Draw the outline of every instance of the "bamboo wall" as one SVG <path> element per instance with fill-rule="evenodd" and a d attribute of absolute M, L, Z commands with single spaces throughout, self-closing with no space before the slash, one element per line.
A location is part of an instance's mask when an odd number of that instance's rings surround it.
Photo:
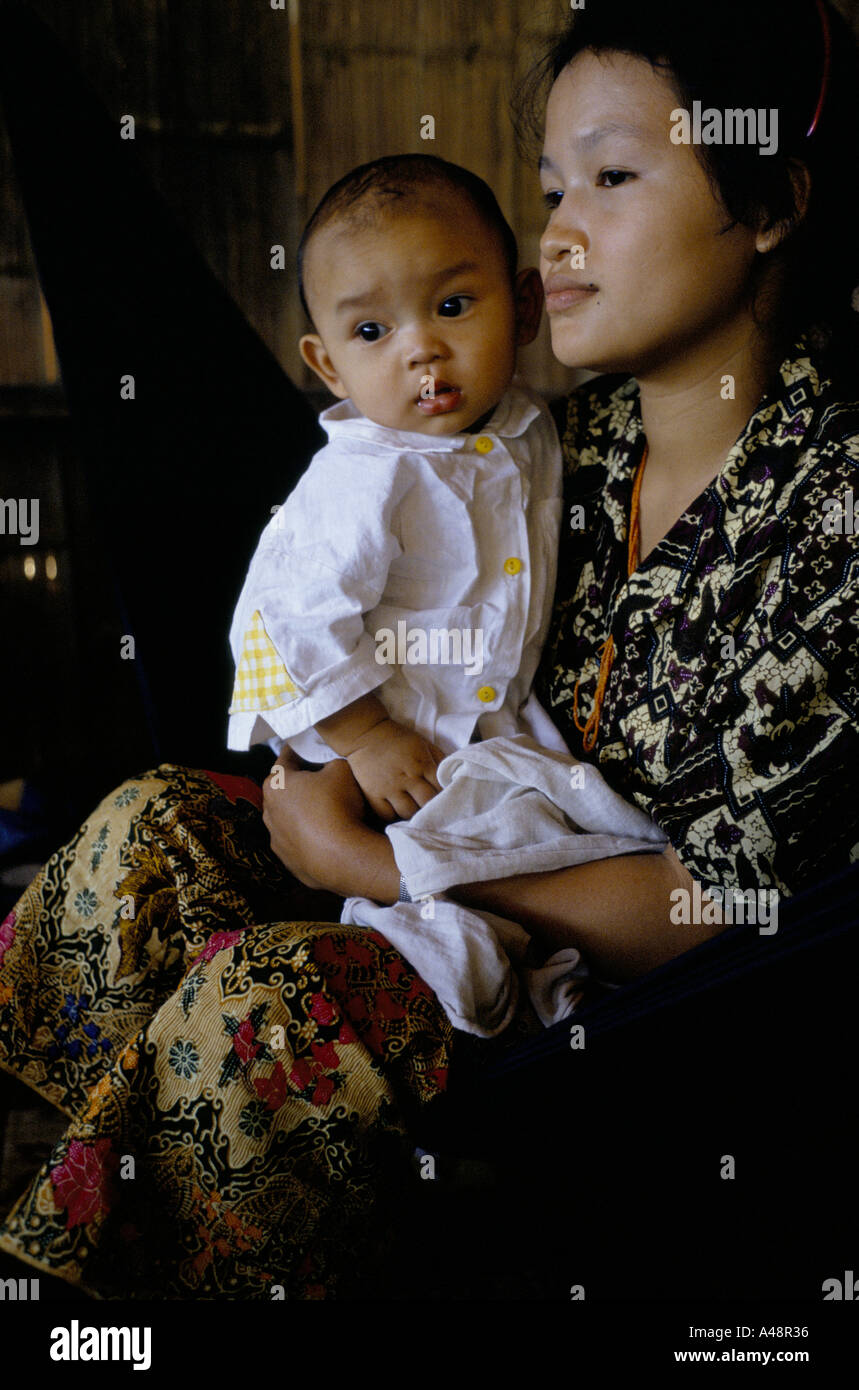
<path fill-rule="evenodd" d="M 249 319 L 295 381 L 313 385 L 295 346 L 304 327 L 291 266 L 302 223 L 329 184 L 352 166 L 384 153 L 425 150 L 470 167 L 490 182 L 519 236 L 522 264 L 535 263 L 544 214 L 535 175 L 516 156 L 507 105 L 516 76 L 528 63 L 543 36 L 564 22 L 568 0 L 274 0 L 220 0 L 73 0 L 33 0 L 34 8 L 53 26 L 116 121 L 126 112 L 135 115 L 138 152 L 154 182 Z M 57 378 L 50 326 L 39 291 L 5 139 L 0 129 L 0 384 L 49 383 Z M 538 342 L 523 354 L 523 366 L 532 383 L 551 396 L 566 387 L 570 374 L 552 359 L 545 321 Z M 287 249 L 287 270 L 272 271 L 269 248 L 278 243 Z M 436 140 L 420 140 L 420 117 L 434 115 Z M 859 0 L 841 0 L 841 6 L 859 27 Z"/>

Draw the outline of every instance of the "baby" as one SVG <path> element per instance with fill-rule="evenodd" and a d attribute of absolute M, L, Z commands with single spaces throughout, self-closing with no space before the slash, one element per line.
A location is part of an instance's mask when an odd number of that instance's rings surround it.
<path fill-rule="evenodd" d="M 440 789 L 435 769 L 443 757 L 479 738 L 527 733 L 544 746 L 564 753 L 565 743 L 530 691 L 553 598 L 561 504 L 561 462 L 556 430 L 545 404 L 514 380 L 517 347 L 535 338 L 543 304 L 538 271 L 517 269 L 516 240 L 487 184 L 467 170 L 429 155 L 380 158 L 347 174 L 325 194 L 304 231 L 299 250 L 300 297 L 315 329 L 300 340 L 301 356 L 340 401 L 319 417 L 330 438 L 262 534 L 235 611 L 230 638 L 237 671 L 227 738 L 233 750 L 264 740 L 278 752 L 285 742 L 311 763 L 345 757 L 371 809 L 384 820 L 408 819 Z"/>
<path fill-rule="evenodd" d="M 577 950 L 566 946 L 541 964 L 522 925 L 461 906 L 449 892 L 455 885 L 662 848 L 665 839 L 642 812 L 622 802 L 593 769 L 578 764 L 530 690 L 553 599 L 561 504 L 560 450 L 553 422 L 541 400 L 514 382 L 516 348 L 536 336 L 543 290 L 536 270 L 517 271 L 516 242 L 488 186 L 467 171 L 433 157 L 413 155 L 382 159 L 353 171 L 327 193 L 305 229 L 299 252 L 302 296 L 315 330 L 300 339 L 303 358 L 341 401 L 320 416 L 330 438 L 260 537 L 230 630 L 237 671 L 228 742 L 235 750 L 263 740 L 279 751 L 284 741 L 312 763 L 345 757 L 371 809 L 384 820 L 402 876 L 399 902 L 385 906 L 360 897 L 345 900 L 341 921 L 381 932 L 433 990 L 455 1028 L 492 1037 L 508 1026 L 523 988 L 542 1023 L 555 1023 L 577 1007 L 588 972 Z"/>

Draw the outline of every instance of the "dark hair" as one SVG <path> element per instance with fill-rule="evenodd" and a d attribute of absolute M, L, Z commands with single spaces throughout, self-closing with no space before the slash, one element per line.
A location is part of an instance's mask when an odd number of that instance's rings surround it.
<path fill-rule="evenodd" d="M 787 274 L 775 333 L 785 342 L 804 331 L 813 331 L 818 342 L 827 341 L 845 371 L 859 362 L 859 316 L 851 307 L 851 297 L 859 281 L 859 242 L 854 211 L 859 180 L 859 60 L 855 40 L 844 19 L 826 2 L 831 58 L 823 105 L 813 135 L 808 136 L 822 91 L 825 62 L 824 26 L 817 0 L 719 0 L 718 4 L 694 4 L 681 0 L 589 0 L 585 9 L 574 13 L 565 32 L 554 39 L 513 98 L 514 122 L 522 151 L 531 156 L 541 129 L 549 86 L 581 51 L 616 51 L 645 59 L 672 83 L 681 106 L 689 110 L 697 99 L 704 109 L 779 109 L 779 146 L 776 154 L 761 156 L 755 146 L 740 144 L 701 145 L 696 151 L 732 221 L 751 226 L 763 215 L 775 221 L 794 221 L 796 212 L 789 161 L 800 160 L 809 168 L 812 186 L 808 210 L 779 248 Z"/>
<path fill-rule="evenodd" d="M 308 318 L 312 321 L 305 294 L 304 281 L 304 264 L 308 245 L 314 234 L 336 218 L 347 217 L 360 224 L 362 216 L 377 217 L 380 211 L 390 212 L 400 209 L 404 201 L 417 196 L 429 187 L 454 189 L 465 194 L 486 224 L 498 233 L 511 280 L 515 279 L 518 262 L 518 251 L 516 238 L 491 189 L 481 178 L 464 168 L 433 155 L 406 154 L 383 157 L 355 168 L 334 184 L 324 195 L 305 226 L 297 253 L 299 290 L 302 306 Z"/>

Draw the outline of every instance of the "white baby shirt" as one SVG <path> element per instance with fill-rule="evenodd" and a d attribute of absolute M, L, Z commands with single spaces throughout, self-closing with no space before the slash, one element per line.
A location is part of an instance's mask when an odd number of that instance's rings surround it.
<path fill-rule="evenodd" d="M 394 720 L 416 730 L 448 754 L 468 744 L 477 726 L 482 738 L 528 732 L 544 745 L 564 752 L 564 741 L 529 691 L 547 630 L 554 592 L 561 508 L 561 457 L 555 426 L 541 398 L 514 382 L 481 433 L 433 436 L 380 427 L 361 415 L 350 400 L 339 402 L 319 417 L 330 438 L 261 535 L 237 604 L 229 636 L 237 677 L 229 714 L 228 748 L 240 750 L 264 741 L 279 752 L 284 742 L 309 761 L 324 762 L 337 757 L 311 726 L 374 690 Z"/>

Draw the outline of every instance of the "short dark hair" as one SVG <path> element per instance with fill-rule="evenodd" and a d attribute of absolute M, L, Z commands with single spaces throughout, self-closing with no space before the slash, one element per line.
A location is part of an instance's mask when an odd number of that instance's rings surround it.
<path fill-rule="evenodd" d="M 851 307 L 851 296 L 859 281 L 859 245 L 854 208 L 859 179 L 859 55 L 849 27 L 829 3 L 824 4 L 831 34 L 831 62 L 824 102 L 814 134 L 807 136 L 821 95 L 824 66 L 824 26 L 817 0 L 723 0 L 716 4 L 694 4 L 681 0 L 589 0 L 586 9 L 574 13 L 566 30 L 552 41 L 513 97 L 514 122 L 522 151 L 531 157 L 540 138 L 549 86 L 579 53 L 616 51 L 646 60 L 670 81 L 685 109 L 697 100 L 705 108 L 778 108 L 780 146 L 774 155 L 761 156 L 755 146 L 738 144 L 704 145 L 695 150 L 732 220 L 751 227 L 762 214 L 775 221 L 796 219 L 790 160 L 801 160 L 810 172 L 812 188 L 807 213 L 782 244 L 787 278 L 776 333 L 787 338 L 818 327 L 855 363 L 859 342 L 859 316 Z"/>
<path fill-rule="evenodd" d="M 297 252 L 299 294 L 305 314 L 312 321 L 305 293 L 304 266 L 308 246 L 313 236 L 325 226 L 339 217 L 361 219 L 361 203 L 371 199 L 377 212 L 397 210 L 405 200 L 418 196 L 429 187 L 453 188 L 467 196 L 484 222 L 498 233 L 511 280 L 515 279 L 518 262 L 518 250 L 516 238 L 488 184 L 469 170 L 433 155 L 421 154 L 406 154 L 379 158 L 353 169 L 328 189 L 305 226 Z"/>

